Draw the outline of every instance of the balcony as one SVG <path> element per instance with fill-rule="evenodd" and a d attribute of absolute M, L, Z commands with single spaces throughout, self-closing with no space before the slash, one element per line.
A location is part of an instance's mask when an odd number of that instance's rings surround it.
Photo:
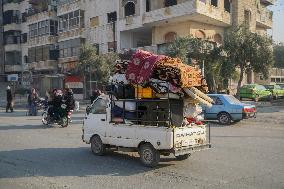
<path fill-rule="evenodd" d="M 59 64 L 61 65 L 66 63 L 77 62 L 79 61 L 78 56 L 74 56 L 70 57 L 60 58 L 57 60 L 59 60 Z"/>
<path fill-rule="evenodd" d="M 144 26 L 143 25 L 142 18 L 141 16 L 133 15 L 134 16 L 130 16 L 120 19 L 119 21 L 118 30 L 123 31 L 130 30 Z"/>
<path fill-rule="evenodd" d="M 5 48 L 5 52 L 16 51 L 21 51 L 21 45 L 19 44 L 6 44 L 4 48 Z"/>
<path fill-rule="evenodd" d="M 9 30 L 14 30 L 21 31 L 21 24 L 19 23 L 13 23 L 9 24 L 5 24 L 4 27 L 4 32 L 11 31 Z"/>
<path fill-rule="evenodd" d="M 22 70 L 22 66 L 20 65 L 5 65 L 5 72 L 21 72 Z"/>
<path fill-rule="evenodd" d="M 165 23 L 165 21 L 169 21 L 178 22 L 183 21 L 190 20 L 203 23 L 225 27 L 231 26 L 231 14 L 223 9 L 225 8 L 216 7 L 212 6 L 208 3 L 198 0 L 186 0 L 185 2 L 172 6 L 158 9 L 143 13 L 142 15 L 136 15 L 123 18 L 119 20 L 119 26 L 120 31 L 124 31 L 138 28 L 146 25 L 150 26 Z"/>
<path fill-rule="evenodd" d="M 227 26 L 231 25 L 231 15 L 222 8 L 212 6 L 208 3 L 201 2 L 200 0 L 188 0 L 188 1 L 178 4 L 177 5 L 159 9 L 152 11 L 144 13 L 143 18 L 143 24 L 149 24 L 159 22 L 170 19 L 173 19 L 177 21 L 182 20 L 191 20 L 199 22 L 213 24 L 211 25 Z"/>
<path fill-rule="evenodd" d="M 84 10 L 84 3 L 80 0 L 66 0 L 66 2 L 64 3 L 59 4 L 57 8 L 57 12 L 58 16 L 63 15 L 70 12 L 77 10 Z"/>
<path fill-rule="evenodd" d="M 59 32 L 58 38 L 58 42 L 67 40 L 80 37 L 85 38 L 85 29 L 83 28 L 75 28 L 77 29 L 72 29 L 67 31 L 61 32 Z"/>
<path fill-rule="evenodd" d="M 39 46 L 51 44 L 55 44 L 57 41 L 57 37 L 55 36 L 51 36 L 47 35 L 45 36 L 40 36 L 33 38 L 29 38 L 28 42 L 28 46 L 32 47 L 33 46 Z"/>
<path fill-rule="evenodd" d="M 272 5 L 274 4 L 274 0 L 260 0 L 261 3 L 267 6 Z"/>
<path fill-rule="evenodd" d="M 27 21 L 29 24 L 38 22 L 39 21 L 50 19 L 52 19 L 56 20 L 57 16 L 56 12 L 54 10 L 51 10 L 47 11 L 41 12 L 34 14 L 28 14 Z"/>
<path fill-rule="evenodd" d="M 271 29 L 273 25 L 273 12 L 268 10 L 262 10 L 262 11 L 257 13 L 256 23 L 258 27 L 264 28 L 267 29 Z"/>
<path fill-rule="evenodd" d="M 10 10 L 20 10 L 20 4 L 16 2 L 10 2 L 12 3 L 7 3 L 3 5 L 3 12 Z"/>
<path fill-rule="evenodd" d="M 56 70 L 58 69 L 58 65 L 56 60 L 47 60 L 45 61 L 33 62 L 28 64 L 28 68 L 31 70 L 37 71 L 52 70 Z"/>

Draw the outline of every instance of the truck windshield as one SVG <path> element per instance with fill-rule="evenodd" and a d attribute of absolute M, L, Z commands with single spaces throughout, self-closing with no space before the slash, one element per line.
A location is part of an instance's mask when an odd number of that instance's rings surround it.
<path fill-rule="evenodd" d="M 91 113 L 94 114 L 106 114 L 107 102 L 107 100 L 105 99 L 98 98 L 93 104 L 92 106 Z"/>

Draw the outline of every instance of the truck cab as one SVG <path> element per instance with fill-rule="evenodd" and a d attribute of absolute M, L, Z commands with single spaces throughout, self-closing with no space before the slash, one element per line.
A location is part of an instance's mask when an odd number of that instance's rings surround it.
<path fill-rule="evenodd" d="M 185 124 L 182 116 L 183 106 L 181 106 L 182 101 L 170 101 L 166 99 L 161 100 L 146 100 L 141 99 L 133 100 L 134 99 L 115 100 L 106 95 L 101 95 L 91 105 L 87 107 L 85 119 L 84 119 L 82 139 L 85 143 L 90 144 L 92 152 L 96 155 L 103 155 L 109 149 L 113 149 L 117 151 L 138 152 L 142 163 L 146 166 L 153 167 L 159 163 L 160 155 L 168 155 L 172 154 L 179 160 L 183 160 L 188 158 L 192 152 L 210 148 L 210 128 L 208 133 L 206 130 L 206 125 Z M 116 116 L 115 109 L 119 103 L 123 110 L 127 109 L 128 111 L 123 111 L 120 117 Z M 128 105 L 134 105 L 127 108 Z"/>

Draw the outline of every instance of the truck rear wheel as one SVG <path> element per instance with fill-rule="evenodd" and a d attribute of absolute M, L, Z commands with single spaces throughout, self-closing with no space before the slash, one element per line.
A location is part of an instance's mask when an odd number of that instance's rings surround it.
<path fill-rule="evenodd" d="M 146 166 L 149 167 L 156 167 L 160 160 L 160 155 L 159 151 L 154 148 L 151 144 L 147 143 L 146 144 L 142 144 L 139 149 L 139 153 L 141 162 Z"/>
<path fill-rule="evenodd" d="M 188 159 L 191 154 L 183 154 L 185 155 L 176 156 L 176 159 L 180 161 Z"/>
<path fill-rule="evenodd" d="M 91 140 L 91 149 L 93 153 L 94 154 L 100 156 L 104 155 L 106 148 L 104 144 L 103 145 L 102 141 L 98 135 L 96 135 L 92 137 Z"/>

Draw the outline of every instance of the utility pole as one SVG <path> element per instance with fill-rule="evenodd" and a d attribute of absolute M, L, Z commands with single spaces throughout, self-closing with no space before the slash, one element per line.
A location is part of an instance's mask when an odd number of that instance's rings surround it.
<path fill-rule="evenodd" d="M 116 52 L 116 42 L 115 44 L 116 39 L 116 35 L 115 31 L 116 33 L 115 25 L 115 21 L 112 17 L 111 21 L 112 19 L 112 23 L 113 37 L 113 51 Z"/>

